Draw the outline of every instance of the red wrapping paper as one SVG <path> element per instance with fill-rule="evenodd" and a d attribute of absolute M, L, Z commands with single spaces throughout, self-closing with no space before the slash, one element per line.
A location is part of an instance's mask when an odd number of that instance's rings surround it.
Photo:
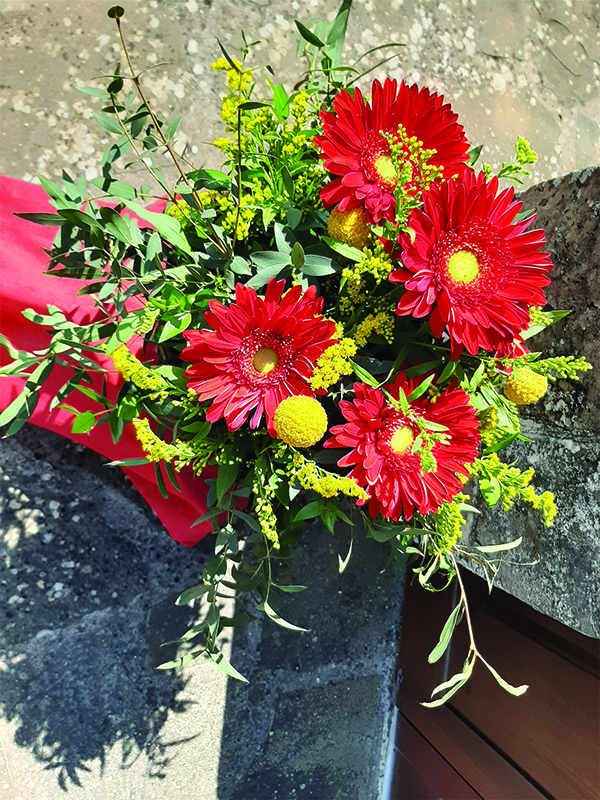
<path fill-rule="evenodd" d="M 76 296 L 84 282 L 78 280 L 44 275 L 46 256 L 41 247 L 50 248 L 57 229 L 32 223 L 15 216 L 15 213 L 55 213 L 43 189 L 39 186 L 0 176 L 0 331 L 19 351 L 45 349 L 50 341 L 46 329 L 25 319 L 21 313 L 26 307 L 47 315 L 47 305 L 53 305 L 63 310 L 68 318 L 79 323 L 93 320 L 96 310 L 90 295 Z M 165 481 L 170 496 L 163 498 L 156 483 L 154 464 L 121 468 L 174 539 L 188 547 L 197 543 L 212 528 L 208 522 L 191 527 L 193 522 L 207 511 L 206 498 L 208 488 L 204 479 L 216 476 L 216 470 L 207 469 L 200 478 L 186 467 L 177 476 L 182 492 L 178 492 Z M 87 447 L 114 461 L 145 456 L 130 425 L 126 425 L 118 444 L 114 444 L 107 424 L 96 427 L 86 434 L 71 434 L 74 417 L 67 409 L 49 409 L 49 404 L 59 387 L 67 381 L 71 374 L 67 367 L 55 367 L 50 378 L 41 389 L 39 401 L 30 421 L 35 425 L 50 430 Z M 21 391 L 25 378 L 3 377 L 0 383 L 0 409 L 4 410 Z M 108 397 L 115 397 L 122 382 L 122 377 L 115 372 L 110 358 L 97 357 L 97 361 L 108 371 Z M 98 411 L 98 405 L 75 389 L 64 402 L 80 411 L 90 410 Z M 135 356 L 141 353 L 142 337 L 134 337 L 127 346 Z M 11 361 L 4 348 L 0 347 L 0 363 Z M 101 377 L 96 376 L 95 390 L 100 391 Z"/>

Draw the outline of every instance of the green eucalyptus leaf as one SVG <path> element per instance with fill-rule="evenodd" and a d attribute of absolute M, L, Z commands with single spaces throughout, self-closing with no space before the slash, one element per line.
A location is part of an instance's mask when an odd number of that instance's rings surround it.
<path fill-rule="evenodd" d="M 502 678 L 499 674 L 486 660 L 479 656 L 481 660 L 491 673 L 500 686 L 511 695 L 516 696 L 522 696 L 527 690 L 529 685 L 523 685 L 516 687 L 510 684 Z"/>
<path fill-rule="evenodd" d="M 176 605 L 180 606 L 185 605 L 198 598 L 206 594 L 212 587 L 207 584 L 199 584 L 183 591 L 176 600 Z"/>
<path fill-rule="evenodd" d="M 258 606 L 258 609 L 263 611 L 269 619 L 270 619 L 278 625 L 289 630 L 294 630 L 300 632 L 305 632 L 308 630 L 288 622 L 281 617 L 279 615 L 266 600 Z"/>
<path fill-rule="evenodd" d="M 337 264 L 330 259 L 323 256 L 308 254 L 310 255 L 306 255 L 302 269 L 302 272 L 306 275 L 319 277 L 333 274 L 337 272 L 339 268 Z"/>
<path fill-rule="evenodd" d="M 212 653 L 208 652 L 207 656 L 219 670 L 229 677 L 231 677 L 244 683 L 248 683 L 248 681 L 241 673 L 236 670 L 221 652 Z"/>
<path fill-rule="evenodd" d="M 74 434 L 81 434 L 89 432 L 95 426 L 96 420 L 95 414 L 91 411 L 85 411 L 77 415 L 72 425 L 71 432 Z"/>
<path fill-rule="evenodd" d="M 325 43 L 317 36 L 299 21 L 295 19 L 295 24 L 301 36 L 305 41 L 314 46 L 320 49 L 325 48 Z"/>
<path fill-rule="evenodd" d="M 438 643 L 428 656 L 429 663 L 435 663 L 440 659 L 446 650 L 450 642 L 454 629 L 462 617 L 463 609 L 463 605 L 461 601 L 451 613 L 443 627 Z"/>
<path fill-rule="evenodd" d="M 361 367 L 355 362 L 351 361 L 352 368 L 359 380 L 368 385 L 375 388 L 379 387 L 379 382 L 368 372 Z"/>
<path fill-rule="evenodd" d="M 489 478 L 483 477 L 479 479 L 479 485 L 482 496 L 489 507 L 493 507 L 499 499 L 501 494 L 501 489 L 499 481 L 493 475 Z"/>
<path fill-rule="evenodd" d="M 181 226 L 178 220 L 165 214 L 150 211 L 137 204 L 125 200 L 125 204 L 129 210 L 134 212 L 137 216 L 153 225 L 160 236 L 170 244 L 180 249 L 189 255 L 194 256 L 188 242 L 181 230 Z"/>

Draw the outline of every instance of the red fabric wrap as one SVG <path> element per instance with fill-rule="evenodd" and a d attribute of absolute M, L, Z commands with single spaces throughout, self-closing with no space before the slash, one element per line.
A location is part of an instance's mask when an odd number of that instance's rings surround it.
<path fill-rule="evenodd" d="M 90 296 L 76 296 L 82 281 L 44 275 L 46 257 L 41 248 L 50 248 L 57 228 L 37 225 L 13 215 L 17 213 L 55 213 L 42 187 L 0 176 L 0 330 L 17 349 L 30 351 L 47 348 L 49 339 L 46 329 L 25 319 L 21 313 L 26 307 L 47 315 L 47 305 L 53 305 L 63 310 L 68 318 L 79 323 L 93 319 L 97 311 Z M 177 475 L 182 492 L 178 492 L 166 481 L 169 498 L 162 497 L 156 482 L 154 465 L 121 468 L 174 539 L 191 548 L 211 529 L 210 522 L 190 527 L 196 519 L 206 512 L 207 484 L 187 467 Z M 113 461 L 144 456 L 131 425 L 126 425 L 118 444 L 114 444 L 107 424 L 100 425 L 86 434 L 71 434 L 73 415 L 65 409 L 49 410 L 49 404 L 59 387 L 67 381 L 71 374 L 68 368 L 55 366 L 50 378 L 40 391 L 40 398 L 30 422 L 38 426 L 50 430 L 88 447 Z M 0 408 L 5 409 L 19 393 L 24 383 L 24 378 L 3 377 L 0 386 Z M 75 389 L 64 402 L 80 411 L 98 410 L 98 405 Z M 113 371 L 108 376 L 108 396 L 114 398 L 122 382 L 121 376 Z M 141 337 L 136 337 L 127 344 L 132 353 L 139 355 L 141 348 Z M 111 358 L 98 357 L 96 361 L 109 370 L 114 370 Z M 0 348 L 0 363 L 10 361 L 4 348 Z M 100 392 L 101 376 L 96 375 L 94 388 Z M 208 469 L 202 477 L 214 477 L 217 471 Z"/>

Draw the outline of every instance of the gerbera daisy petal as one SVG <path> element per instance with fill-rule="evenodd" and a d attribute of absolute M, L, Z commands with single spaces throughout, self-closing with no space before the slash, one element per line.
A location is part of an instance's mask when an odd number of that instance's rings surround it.
<path fill-rule="evenodd" d="M 515 217 L 522 207 L 522 203 L 514 199 L 514 191 L 510 188 L 497 195 L 498 182 L 495 178 L 487 182 L 482 172 L 478 176 L 469 168 L 461 177 L 429 188 L 423 195 L 423 207 L 412 212 L 407 225 L 419 233 L 413 240 L 404 232 L 399 238 L 403 267 L 390 273 L 389 280 L 404 284 L 407 291 L 400 299 L 396 314 L 422 317 L 431 312 L 430 329 L 437 339 L 446 329 L 450 338 L 452 358 L 458 358 L 464 347 L 474 356 L 481 349 L 491 352 L 502 346 L 508 347 L 527 325 L 530 307 L 545 304 L 544 287 L 551 283 L 547 274 L 552 267 L 549 255 L 540 251 L 545 242 L 543 230 L 523 231 L 523 221 L 516 221 Z M 430 285 L 421 278 L 426 270 L 432 275 Z M 431 284 L 437 287 L 435 297 L 431 291 Z"/>
<path fill-rule="evenodd" d="M 214 330 L 186 331 L 187 346 L 182 353 L 182 359 L 190 364 L 185 373 L 189 388 L 196 392 L 200 401 L 213 400 L 206 418 L 212 423 L 224 417 L 229 430 L 234 431 L 244 424 L 254 410 L 249 424 L 254 428 L 258 426 L 264 413 L 269 431 L 274 435 L 273 415 L 281 401 L 292 394 L 314 396 L 308 382 L 317 359 L 330 346 L 336 343 L 334 323 L 321 317 L 323 300 L 316 297 L 316 288 L 310 287 L 303 295 L 300 286 L 294 287 L 284 294 L 285 282 L 271 279 L 267 286 L 264 299 L 257 296 L 254 289 L 237 283 L 235 301 L 228 306 L 212 300 L 204 321 Z"/>
<path fill-rule="evenodd" d="M 394 192 L 398 176 L 390 155 L 388 135 L 398 143 L 400 127 L 409 138 L 415 136 L 422 144 L 423 149 L 433 151 L 428 163 L 440 169 L 442 178 L 449 178 L 464 173 L 468 159 L 468 144 L 463 130 L 449 104 L 443 104 L 443 98 L 425 88 L 409 87 L 403 81 L 399 87 L 395 80 L 386 79 L 383 85 L 377 80 L 373 81 L 370 104 L 356 88 L 353 95 L 342 89 L 333 101 L 333 112 L 322 112 L 323 135 L 316 136 L 313 141 L 322 150 L 324 166 L 335 178 L 321 190 L 321 200 L 326 206 L 339 204 L 342 212 L 363 204 L 369 222 L 378 222 L 383 218 L 394 220 L 396 203 Z M 420 190 L 416 186 L 407 183 L 407 190 L 414 193 Z"/>
<path fill-rule="evenodd" d="M 480 436 L 476 411 L 470 403 L 469 396 L 461 389 L 451 386 L 432 403 L 423 396 L 411 404 L 413 411 L 420 416 L 447 429 L 447 440 L 434 442 L 431 452 L 437 464 L 435 472 L 424 472 L 418 449 L 413 453 L 413 445 L 419 430 L 411 419 L 389 403 L 382 391 L 363 384 L 355 384 L 355 399 L 353 403 L 346 401 L 340 402 L 340 409 L 347 422 L 330 428 L 331 438 L 324 443 L 325 447 L 352 448 L 337 462 L 340 467 L 353 467 L 349 475 L 370 494 L 369 510 L 372 515 L 381 514 L 395 521 L 401 519 L 410 520 L 416 509 L 422 514 L 437 510 L 441 504 L 455 496 L 463 485 L 459 475 L 467 475 L 466 464 L 473 462 L 477 455 Z M 426 377 L 408 379 L 401 373 L 393 383 L 384 387 L 392 398 L 398 399 L 400 387 L 407 397 Z"/>

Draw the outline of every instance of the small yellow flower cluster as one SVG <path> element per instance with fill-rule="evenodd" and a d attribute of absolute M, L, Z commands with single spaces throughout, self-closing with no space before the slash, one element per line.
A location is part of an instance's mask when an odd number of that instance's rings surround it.
<path fill-rule="evenodd" d="M 297 208 L 302 211 L 312 210 L 316 209 L 320 211 L 322 207 L 319 195 L 321 189 L 326 180 L 326 173 L 320 164 L 310 167 L 300 174 L 294 177 L 294 203 Z"/>
<path fill-rule="evenodd" d="M 530 144 L 527 140 L 520 136 L 518 136 L 515 146 L 516 159 L 521 165 L 532 164 L 536 162 L 538 158 L 537 153 L 532 149 Z"/>
<path fill-rule="evenodd" d="M 489 435 L 497 429 L 498 417 L 498 411 L 496 406 L 491 406 L 478 413 L 479 427 L 480 433 L 483 435 Z"/>
<path fill-rule="evenodd" d="M 434 181 L 440 178 L 443 172 L 442 168 L 428 164 L 429 159 L 436 153 L 435 149 L 429 150 L 423 149 L 423 143 L 415 136 L 409 137 L 404 126 L 399 124 L 396 135 L 385 134 L 390 146 L 390 154 L 393 162 L 397 168 L 399 173 L 403 172 L 409 180 L 405 181 L 421 191 L 425 189 Z M 410 169 L 403 170 L 404 165 L 408 165 Z"/>
<path fill-rule="evenodd" d="M 553 493 L 546 491 L 540 495 L 536 495 L 533 487 L 527 485 L 521 494 L 521 499 L 532 504 L 534 509 L 538 510 L 542 510 L 543 517 L 546 527 L 551 527 L 556 516 L 557 509 Z"/>
<path fill-rule="evenodd" d="M 136 418 L 131 421 L 135 429 L 136 437 L 140 442 L 148 461 L 153 462 L 164 461 L 171 462 L 182 457 L 182 450 L 181 446 L 170 445 L 165 442 L 153 432 L 147 419 Z M 194 454 L 188 451 L 187 455 L 191 458 Z"/>
<path fill-rule="evenodd" d="M 238 215 L 237 206 L 231 195 L 227 194 L 217 196 L 214 200 L 215 207 L 219 209 L 224 215 L 220 222 L 223 230 L 228 233 L 233 233 L 237 222 L 237 238 L 241 240 L 247 237 L 256 212 L 254 207 L 255 203 L 255 199 L 250 195 L 242 195 L 240 205 L 239 218 Z"/>
<path fill-rule="evenodd" d="M 394 316 L 384 312 L 380 312 L 377 314 L 369 314 L 357 327 L 354 337 L 356 343 L 360 349 L 365 346 L 370 336 L 374 332 L 380 334 L 391 344 L 393 343 L 394 333 Z"/>
<path fill-rule="evenodd" d="M 167 384 L 165 380 L 155 372 L 149 369 L 143 364 L 129 351 L 124 344 L 116 350 L 111 355 L 116 371 L 122 375 L 125 381 L 129 381 L 139 388 L 147 390 L 155 393 L 159 393 L 167 389 Z"/>
<path fill-rule="evenodd" d="M 166 214 L 178 220 L 187 219 L 192 211 L 191 207 L 184 199 L 178 199 L 175 203 L 171 204 L 166 210 Z"/>
<path fill-rule="evenodd" d="M 308 101 L 311 95 L 307 92 L 301 89 L 295 96 L 290 106 L 290 110 L 291 116 L 295 119 L 291 130 L 301 130 L 305 127 L 308 120 Z"/>
<path fill-rule="evenodd" d="M 556 508 L 553 494 L 547 491 L 538 496 L 530 484 L 535 474 L 533 467 L 523 472 L 517 467 L 507 465 L 501 461 L 495 452 L 488 455 L 480 457 L 471 465 L 467 465 L 472 476 L 494 477 L 499 485 L 503 511 L 507 511 L 513 506 L 516 498 L 531 503 L 535 509 L 542 509 L 545 525 L 550 527 L 556 514 Z"/>
<path fill-rule="evenodd" d="M 366 300 L 365 291 L 366 286 L 365 275 L 371 275 L 375 280 L 376 286 L 386 279 L 394 268 L 390 258 L 385 251 L 381 243 L 377 242 L 372 249 L 365 248 L 363 256 L 360 261 L 353 265 L 345 268 L 342 272 L 342 277 L 346 279 L 346 288 L 349 310 L 359 302 Z"/>
<path fill-rule="evenodd" d="M 543 375 L 547 375 L 550 379 L 555 380 L 549 373 L 554 372 L 560 377 L 574 380 L 579 378 L 577 372 L 586 372 L 592 369 L 592 365 L 583 357 L 576 358 L 573 356 L 560 356 L 536 361 L 533 365 L 536 373 Z M 515 359 L 515 370 L 518 364 L 527 363 L 520 359 Z"/>
<path fill-rule="evenodd" d="M 237 95 L 229 94 L 222 99 L 221 116 L 222 119 L 231 130 L 237 130 L 237 124 L 238 108 L 245 100 Z"/>
<path fill-rule="evenodd" d="M 332 345 L 324 351 L 317 361 L 316 367 L 312 377 L 308 380 L 312 390 L 325 389 L 337 382 L 342 375 L 347 375 L 352 373 L 352 368 L 349 359 L 355 356 L 357 351 L 356 343 L 351 338 L 344 338 L 337 344 Z"/>
<path fill-rule="evenodd" d="M 160 309 L 147 304 L 144 310 L 140 325 L 137 330 L 137 334 L 144 336 L 151 331 L 157 318 L 160 314 Z"/>
<path fill-rule="evenodd" d="M 354 479 L 340 476 L 328 472 L 319 467 L 313 462 L 296 453 L 293 457 L 293 462 L 289 473 L 291 481 L 296 479 L 305 490 L 312 490 L 326 498 L 335 497 L 341 494 L 359 499 L 368 500 L 369 494 L 356 483 Z"/>
<path fill-rule="evenodd" d="M 277 521 L 272 502 L 275 497 L 275 491 L 269 486 L 260 486 L 256 481 L 253 485 L 253 492 L 256 498 L 255 505 L 255 510 L 262 533 L 266 540 L 272 543 L 274 549 L 279 549 L 280 546 L 277 528 Z"/>
<path fill-rule="evenodd" d="M 227 137 L 220 137 L 212 141 L 212 145 L 216 148 L 221 150 L 225 155 L 230 156 L 235 151 L 236 147 L 236 143 L 234 140 Z"/>
<path fill-rule="evenodd" d="M 232 67 L 228 60 L 222 57 L 211 64 L 211 70 L 225 71 L 227 75 L 227 82 L 230 89 L 236 92 L 244 92 L 248 90 L 253 81 L 253 71 L 250 69 L 243 69 L 242 64 L 236 59 L 232 59 L 233 64 L 237 67 L 237 70 Z"/>
<path fill-rule="evenodd" d="M 466 495 L 459 493 L 450 501 L 444 502 L 435 515 L 435 527 L 437 536 L 432 540 L 433 555 L 450 553 L 462 535 L 462 527 L 466 523 L 461 513 L 460 505 L 469 499 Z"/>

